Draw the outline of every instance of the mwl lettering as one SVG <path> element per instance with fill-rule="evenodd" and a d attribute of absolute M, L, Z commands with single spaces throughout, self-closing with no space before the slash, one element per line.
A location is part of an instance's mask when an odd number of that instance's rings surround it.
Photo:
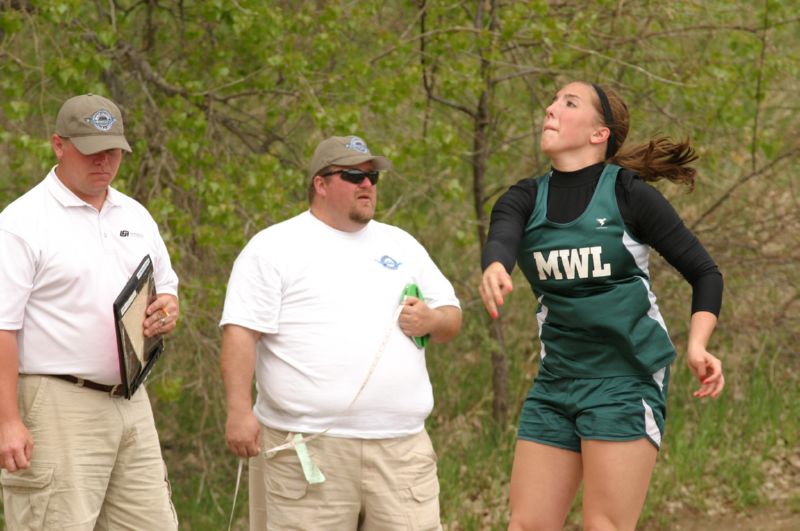
<path fill-rule="evenodd" d="M 546 259 L 540 251 L 535 251 L 533 255 L 537 268 L 540 281 L 550 278 L 557 280 L 580 278 L 592 278 L 607 277 L 611 275 L 611 265 L 602 263 L 601 256 L 602 250 L 600 246 L 572 249 L 563 249 L 550 251 Z M 589 258 L 591 256 L 591 265 Z"/>

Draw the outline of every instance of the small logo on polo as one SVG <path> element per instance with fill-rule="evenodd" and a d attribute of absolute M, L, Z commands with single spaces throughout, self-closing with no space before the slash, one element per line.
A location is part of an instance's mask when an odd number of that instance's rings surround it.
<path fill-rule="evenodd" d="M 119 234 L 121 238 L 122 237 L 128 237 L 129 235 L 129 231 L 127 230 L 121 230 Z"/>
<path fill-rule="evenodd" d="M 368 154 L 369 152 L 368 148 L 364 140 L 356 136 L 352 136 L 348 144 L 345 145 L 346 148 L 352 150 L 365 154 Z"/>
<path fill-rule="evenodd" d="M 103 132 L 109 131 L 117 120 L 110 112 L 104 109 L 102 109 L 95 112 L 90 118 L 86 118 L 85 121 L 93 126 L 97 129 Z"/>
<path fill-rule="evenodd" d="M 383 255 L 380 259 L 375 261 L 388 269 L 397 270 L 401 264 L 401 262 L 399 262 L 387 255 Z"/>
<path fill-rule="evenodd" d="M 607 228 L 605 224 L 606 224 L 607 218 L 596 218 L 597 224 L 599 225 L 595 228 L 600 229 L 602 229 Z"/>

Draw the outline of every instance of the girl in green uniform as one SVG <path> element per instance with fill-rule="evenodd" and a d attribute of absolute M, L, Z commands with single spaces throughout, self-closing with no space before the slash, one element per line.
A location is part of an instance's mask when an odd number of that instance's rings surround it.
<path fill-rule="evenodd" d="M 634 530 L 643 505 L 663 433 L 670 365 L 676 354 L 651 288 L 648 267 L 649 249 L 656 249 L 692 286 L 692 310 L 687 355 L 688 366 L 701 383 L 695 397 L 718 397 L 725 384 L 720 361 L 706 350 L 721 307 L 722 278 L 714 261 L 660 193 L 645 182 L 662 178 L 693 186 L 695 170 L 688 165 L 696 159 L 691 146 L 661 138 L 622 150 L 630 122 L 626 105 L 612 89 L 575 81 L 561 89 L 546 110 L 540 149 L 551 158 L 552 170 L 540 178 L 520 181 L 502 196 L 493 209 L 488 241 L 481 261 L 484 269 L 480 292 L 487 310 L 494 319 L 512 287 L 510 272 L 518 263 L 538 300 L 537 317 L 542 348 L 540 369 L 522 410 L 511 480 L 509 530 L 561 529 L 581 481 L 584 485 L 583 508 L 584 529 Z"/>

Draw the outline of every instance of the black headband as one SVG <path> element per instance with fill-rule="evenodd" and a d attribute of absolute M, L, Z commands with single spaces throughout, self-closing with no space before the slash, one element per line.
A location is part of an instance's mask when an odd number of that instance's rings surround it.
<path fill-rule="evenodd" d="M 603 112 L 605 122 L 610 131 L 605 157 L 606 160 L 613 156 L 617 150 L 615 137 L 613 133 L 614 119 L 606 93 L 604 91 L 599 85 L 592 83 L 592 86 L 595 90 L 599 98 Z"/>

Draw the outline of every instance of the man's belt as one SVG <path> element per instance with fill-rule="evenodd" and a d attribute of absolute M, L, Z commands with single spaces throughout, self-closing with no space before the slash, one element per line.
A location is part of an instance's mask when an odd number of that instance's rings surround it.
<path fill-rule="evenodd" d="M 123 388 L 122 384 L 110 385 L 102 384 L 89 380 L 76 377 L 72 375 L 45 375 L 50 376 L 67 381 L 79 387 L 83 387 L 94 390 L 107 393 L 113 397 L 123 397 Z"/>

